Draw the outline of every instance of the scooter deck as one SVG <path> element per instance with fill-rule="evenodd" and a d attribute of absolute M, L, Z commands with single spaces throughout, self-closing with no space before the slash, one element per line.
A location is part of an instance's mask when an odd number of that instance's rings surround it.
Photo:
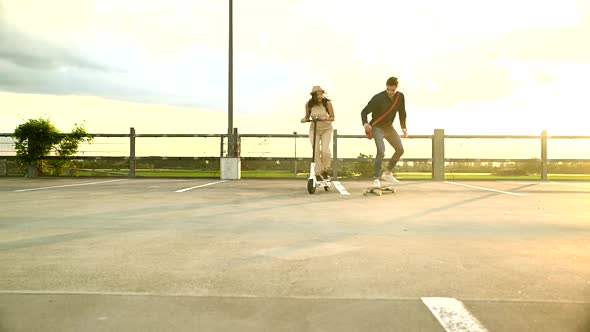
<path fill-rule="evenodd" d="M 330 191 L 331 189 L 331 184 L 332 186 L 331 180 L 325 179 L 326 180 L 318 181 L 316 183 L 316 187 L 323 187 L 325 191 Z"/>
<path fill-rule="evenodd" d="M 330 191 L 331 189 L 332 184 L 331 179 L 326 179 L 319 181 L 318 181 L 313 178 L 308 178 L 307 183 L 308 194 L 314 194 L 317 188 L 323 187 L 325 191 Z"/>
<path fill-rule="evenodd" d="M 368 195 L 369 193 L 373 193 L 381 197 L 384 192 L 394 193 L 397 191 L 396 190 L 393 186 L 389 185 L 391 186 L 384 186 L 376 187 L 372 186 L 367 188 L 363 191 L 363 195 Z"/>

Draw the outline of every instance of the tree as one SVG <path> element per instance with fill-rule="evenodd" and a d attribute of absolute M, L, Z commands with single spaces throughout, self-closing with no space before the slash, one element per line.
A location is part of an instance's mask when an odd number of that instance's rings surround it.
<path fill-rule="evenodd" d="M 48 119 L 38 118 L 40 119 L 30 119 L 25 123 L 18 126 L 13 133 L 13 138 L 15 139 L 16 159 L 17 164 L 23 169 L 27 169 L 27 175 L 33 177 L 48 172 L 54 175 L 59 175 L 63 173 L 63 169 L 71 163 L 71 158 L 78 150 L 79 144 L 83 142 L 91 143 L 93 137 L 85 131 L 83 126 L 76 125 L 70 134 L 62 134 Z M 55 157 L 50 160 L 46 158 L 52 154 Z M 46 159 L 48 163 L 43 163 Z M 51 166 L 50 170 L 47 166 Z"/>

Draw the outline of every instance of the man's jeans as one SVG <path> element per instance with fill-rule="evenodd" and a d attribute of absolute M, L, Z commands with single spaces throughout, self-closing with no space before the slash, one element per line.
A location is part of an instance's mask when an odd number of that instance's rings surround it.
<path fill-rule="evenodd" d="M 385 129 L 374 126 L 373 129 L 373 135 L 377 150 L 374 167 L 374 177 L 379 178 L 381 174 L 382 162 L 384 158 L 385 148 L 384 139 L 386 139 L 393 148 L 394 148 L 395 152 L 389 161 L 387 168 L 389 172 L 392 170 L 400 159 L 404 152 L 404 149 L 402 143 L 401 138 L 398 134 L 393 127 Z"/>

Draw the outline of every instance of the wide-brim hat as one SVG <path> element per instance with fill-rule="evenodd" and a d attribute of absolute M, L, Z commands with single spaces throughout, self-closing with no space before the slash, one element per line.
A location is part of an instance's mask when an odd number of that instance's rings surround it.
<path fill-rule="evenodd" d="M 310 93 L 311 95 L 315 95 L 318 91 L 319 92 L 325 93 L 325 89 L 324 91 L 320 86 L 313 86 L 312 91 Z"/>

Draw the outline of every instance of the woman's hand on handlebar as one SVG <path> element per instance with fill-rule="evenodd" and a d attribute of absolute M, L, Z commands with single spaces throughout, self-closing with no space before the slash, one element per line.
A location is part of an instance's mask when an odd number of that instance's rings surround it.
<path fill-rule="evenodd" d="M 322 116 L 320 117 L 315 118 L 313 117 L 307 118 L 303 118 L 301 119 L 301 123 L 317 121 L 331 121 L 330 117 L 328 116 Z"/>

